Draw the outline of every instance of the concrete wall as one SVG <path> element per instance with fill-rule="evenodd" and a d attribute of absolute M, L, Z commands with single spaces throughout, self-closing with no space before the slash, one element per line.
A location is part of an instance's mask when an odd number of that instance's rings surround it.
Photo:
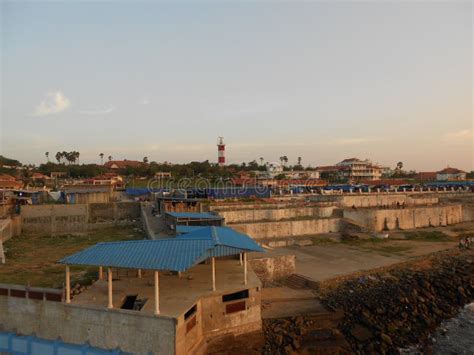
<path fill-rule="evenodd" d="M 246 222 L 263 221 L 261 220 L 274 221 L 288 219 L 306 217 L 325 218 L 332 217 L 335 207 L 296 207 L 298 208 L 262 209 L 244 209 L 224 211 L 218 212 L 220 216 L 225 217 L 226 224 L 233 223 Z"/>
<path fill-rule="evenodd" d="M 474 203 L 469 203 L 471 204 L 465 204 L 462 206 L 463 216 L 463 222 L 470 222 L 474 221 Z"/>
<path fill-rule="evenodd" d="M 245 299 L 240 299 L 235 301 L 223 302 L 222 297 L 223 293 L 215 294 L 208 297 L 203 297 L 196 303 L 197 307 L 197 311 L 195 315 L 185 320 L 184 313 L 178 317 L 176 329 L 176 354 L 198 354 L 205 353 L 205 340 L 231 333 L 235 335 L 261 330 L 261 295 L 260 288 L 247 288 L 242 284 L 242 290 L 249 289 L 249 297 Z M 226 312 L 226 305 L 242 301 L 245 301 L 246 310 L 228 314 Z M 193 317 L 196 317 L 196 324 L 188 333 L 186 330 L 187 323 L 191 322 Z"/>
<path fill-rule="evenodd" d="M 173 354 L 175 350 L 175 319 L 164 317 L 148 316 L 131 311 L 96 309 L 63 304 L 59 302 L 41 301 L 14 297 L 0 296 L 0 325 L 4 331 L 13 331 L 25 335 L 35 335 L 43 339 L 54 340 L 60 337 L 64 342 L 78 344 L 90 343 L 90 345 L 105 349 L 112 349 L 119 348 L 123 351 L 133 353 L 143 354 L 151 352 L 158 354 Z"/>
<path fill-rule="evenodd" d="M 74 233 L 84 233 L 91 229 L 98 228 L 102 226 L 110 226 L 120 222 L 124 222 L 140 218 L 140 211 L 139 204 L 134 202 L 120 202 L 122 203 L 72 204 L 30 205 L 21 207 L 21 227 L 23 232 L 27 234 L 43 234 L 50 235 Z"/>
<path fill-rule="evenodd" d="M 0 239 L 4 242 L 15 236 L 17 236 L 21 234 L 21 220 L 19 216 L 14 216 L 14 217 L 3 219 L 5 220 L 0 220 Z"/>
<path fill-rule="evenodd" d="M 249 260 L 250 265 L 256 274 L 262 282 L 269 282 L 281 279 L 289 276 L 295 273 L 295 263 L 296 259 L 295 255 L 282 255 L 270 257 L 262 258 L 260 257 Z"/>
<path fill-rule="evenodd" d="M 340 229 L 340 218 L 322 218 L 320 219 L 296 220 L 291 220 L 275 222 L 262 222 L 239 224 L 233 224 L 231 228 L 248 235 L 255 239 L 270 238 L 275 238 L 293 236 L 314 235 L 323 233 L 338 232 Z"/>
<path fill-rule="evenodd" d="M 378 194 L 356 194 L 334 195 L 322 195 L 310 197 L 309 200 L 317 202 L 331 202 L 341 207 L 351 207 L 353 206 L 360 207 L 395 206 L 399 203 L 408 206 L 430 205 L 439 203 L 439 198 L 431 194 L 423 195 L 411 195 L 403 193 L 397 193 L 387 194 L 382 193 Z"/>
<path fill-rule="evenodd" d="M 437 206 L 419 207 L 400 209 L 360 209 L 356 210 L 350 209 L 344 210 L 344 217 L 353 221 L 357 224 L 374 231 L 390 230 L 395 229 L 412 229 L 433 226 L 442 226 L 460 223 L 463 221 L 463 209 L 461 205 L 451 205 L 449 206 Z"/>

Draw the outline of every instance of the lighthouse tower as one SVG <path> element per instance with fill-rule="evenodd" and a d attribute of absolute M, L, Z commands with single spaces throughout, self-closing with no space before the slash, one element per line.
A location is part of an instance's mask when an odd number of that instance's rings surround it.
<path fill-rule="evenodd" d="M 224 166 L 225 164 L 225 146 L 224 142 L 223 137 L 218 137 L 217 145 L 218 149 L 218 165 L 220 166 Z"/>

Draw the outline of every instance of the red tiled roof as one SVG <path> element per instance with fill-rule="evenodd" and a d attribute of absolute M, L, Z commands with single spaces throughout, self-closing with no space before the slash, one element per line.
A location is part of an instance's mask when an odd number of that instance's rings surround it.
<path fill-rule="evenodd" d="M 22 187 L 23 185 L 23 183 L 19 181 L 11 180 L 0 180 L 0 189 L 17 189 Z"/>
<path fill-rule="evenodd" d="M 6 174 L 0 174 L 0 180 L 7 181 L 14 181 L 16 180 L 13 176 Z"/>
<path fill-rule="evenodd" d="M 361 162 L 361 160 L 357 158 L 353 157 L 355 158 L 350 158 L 342 160 L 341 163 L 344 162 Z"/>
<path fill-rule="evenodd" d="M 438 171 L 438 174 L 456 174 L 465 173 L 465 172 L 456 168 L 455 168 L 448 167 L 440 171 Z"/>

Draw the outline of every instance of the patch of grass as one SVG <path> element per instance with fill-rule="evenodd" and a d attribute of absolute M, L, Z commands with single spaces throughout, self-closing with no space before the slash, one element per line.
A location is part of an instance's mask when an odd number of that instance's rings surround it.
<path fill-rule="evenodd" d="M 71 235 L 53 236 L 30 236 L 22 235 L 11 239 L 4 243 L 4 247 L 6 254 L 6 265 L 0 265 L 0 283 L 4 283 L 45 287 L 61 288 L 64 281 L 64 266 L 56 263 L 62 258 L 75 253 L 99 242 L 144 239 L 146 235 L 132 227 L 115 227 L 90 232 L 84 235 L 75 236 Z M 71 267 L 72 283 L 86 284 L 97 278 L 97 268 L 85 267 Z"/>
<path fill-rule="evenodd" d="M 412 232 L 405 232 L 404 234 L 407 240 L 427 241 L 432 242 L 439 242 L 452 241 L 453 239 L 442 232 L 440 231 L 414 231 Z"/>
<path fill-rule="evenodd" d="M 345 239 L 341 240 L 341 243 L 359 248 L 365 251 L 369 251 L 374 252 L 387 256 L 400 255 L 413 248 L 407 245 L 395 245 L 391 244 L 391 240 L 387 239 L 375 238 L 371 238 L 369 239 Z"/>

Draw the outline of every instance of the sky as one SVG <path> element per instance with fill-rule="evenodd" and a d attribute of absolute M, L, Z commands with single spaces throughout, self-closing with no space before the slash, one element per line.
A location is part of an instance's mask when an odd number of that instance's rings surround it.
<path fill-rule="evenodd" d="M 80 151 L 82 162 L 100 162 L 99 153 L 118 159 L 141 159 L 146 155 L 150 161 L 179 163 L 192 161 L 217 160 L 216 137 L 223 136 L 227 144 L 227 159 L 229 163 L 264 159 L 271 162 L 286 154 L 292 164 L 301 156 L 304 165 L 329 165 L 350 157 L 368 158 L 382 165 L 394 167 L 399 160 L 406 168 L 428 172 L 449 166 L 474 171 L 473 80 L 473 6 L 470 1 L 422 2 L 180 2 L 1 2 L 1 99 L 0 154 L 29 163 L 46 162 L 45 152 Z"/>

